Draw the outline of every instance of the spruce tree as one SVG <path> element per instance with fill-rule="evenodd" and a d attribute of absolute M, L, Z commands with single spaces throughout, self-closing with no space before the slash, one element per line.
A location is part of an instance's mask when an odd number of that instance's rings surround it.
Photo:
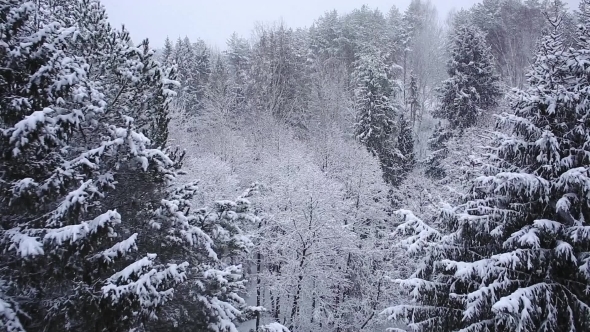
<path fill-rule="evenodd" d="M 431 153 L 425 161 L 425 175 L 433 179 L 440 180 L 446 176 L 446 172 L 441 164 L 441 160 L 445 158 L 448 154 L 447 141 L 453 136 L 453 132 L 449 130 L 439 121 L 436 125 L 432 134 L 428 140 L 428 146 L 431 151 Z"/>
<path fill-rule="evenodd" d="M 236 33 L 233 33 L 227 42 L 227 51 L 225 52 L 227 59 L 230 72 L 232 76 L 231 85 L 232 97 L 234 101 L 231 109 L 237 109 L 243 106 L 243 104 L 246 99 L 247 89 L 249 78 L 249 72 L 251 61 L 250 47 L 247 40 L 238 36 Z"/>
<path fill-rule="evenodd" d="M 398 186 L 405 178 L 406 174 L 412 170 L 415 164 L 413 131 L 411 123 L 403 115 L 398 118 L 399 127 L 398 132 L 397 141 L 393 163 L 394 168 L 392 178 L 392 185 Z"/>
<path fill-rule="evenodd" d="M 396 182 L 395 177 L 396 168 L 395 153 L 397 128 L 396 123 L 399 108 L 395 101 L 395 86 L 388 73 L 380 55 L 371 52 L 361 56 L 356 63 L 355 77 L 357 82 L 355 93 L 357 101 L 357 121 L 355 125 L 355 132 L 357 139 L 363 143 L 371 153 L 379 158 L 386 181 L 390 183 Z"/>
<path fill-rule="evenodd" d="M 445 80 L 439 90 L 441 101 L 440 107 L 434 115 L 448 120 L 452 129 L 469 127 L 475 124 L 481 112 L 496 105 L 497 101 L 501 94 L 498 77 L 495 71 L 491 51 L 481 31 L 473 26 L 465 24 L 457 24 L 454 29 L 451 38 L 451 59 L 448 63 L 447 68 L 449 79 Z"/>
<path fill-rule="evenodd" d="M 123 331 L 140 325 L 155 314 L 158 308 L 171 298 L 174 286 L 185 279 L 186 263 L 163 265 L 154 254 L 135 254 L 139 233 L 125 231 L 125 221 L 115 205 L 103 204 L 109 194 L 117 185 L 115 178 L 116 168 L 123 166 L 135 172 L 153 172 L 169 178 L 174 174 L 174 162 L 162 151 L 151 148 L 150 140 L 138 130 L 134 118 L 112 108 L 103 77 L 93 75 L 91 63 L 102 55 L 97 48 L 92 52 L 82 46 L 95 44 L 97 37 L 91 27 L 102 27 L 100 7 L 96 1 L 66 2 L 69 14 L 83 10 L 89 13 L 86 21 L 76 22 L 71 16 L 57 15 L 49 2 L 40 1 L 37 6 L 12 0 L 2 6 L 1 36 L 2 82 L 0 93 L 2 136 L 0 144 L 2 155 L 1 207 L 3 228 L 0 232 L 2 293 L 10 307 L 2 306 L 3 326 L 15 331 L 27 329 L 57 331 L 92 329 L 96 331 Z"/>
<path fill-rule="evenodd" d="M 173 56 L 174 52 L 174 47 L 169 37 L 166 37 L 163 50 L 162 49 L 161 60 L 163 64 L 163 65 L 168 67 L 172 65 L 174 62 Z"/>
<path fill-rule="evenodd" d="M 193 184 L 172 186 L 183 155 L 159 150 L 167 141 L 168 108 L 176 86 L 173 76 L 156 61 L 147 41 L 134 48 L 127 32 L 111 29 L 99 0 L 81 0 L 39 1 L 35 4 L 15 0 L 2 2 L 0 9 L 0 59 L 3 68 L 0 74 L 1 175 L 0 188 L 1 229 L 0 234 L 0 329 L 11 331 L 116 331 L 143 330 L 159 319 L 165 323 L 180 316 L 200 319 L 201 329 L 235 328 L 234 323 L 246 313 L 243 300 L 237 295 L 244 283 L 240 267 L 231 262 L 250 245 L 239 227 L 241 223 L 253 220 L 244 197 L 236 202 L 222 202 L 213 209 L 191 209 L 189 201 L 196 189 Z M 178 304 L 187 295 L 190 309 Z"/>
<path fill-rule="evenodd" d="M 385 311 L 393 317 L 404 317 L 415 331 L 585 331 L 590 329 L 590 299 L 588 288 L 590 281 L 590 225 L 590 113 L 587 72 L 590 46 L 587 20 L 579 32 L 577 48 L 565 52 L 557 21 L 552 20 L 555 30 L 541 40 L 535 61 L 528 75 L 529 88 L 516 94 L 512 101 L 513 112 L 499 115 L 497 142 L 489 151 L 490 163 L 481 169 L 485 174 L 474 181 L 465 203 L 443 210 L 436 223 L 442 226 L 435 230 L 408 211 L 399 211 L 406 218 L 399 231 L 413 235 L 405 241 L 416 254 L 423 249 L 426 255 L 422 266 L 411 279 L 400 282 L 413 291 L 417 306 L 399 306 Z"/>
<path fill-rule="evenodd" d="M 259 218 L 253 212 L 248 198 L 255 194 L 257 186 L 250 187 L 235 201 L 224 200 L 215 202 L 213 206 L 197 209 L 191 202 L 199 189 L 194 182 L 171 188 L 159 206 L 150 216 L 151 227 L 166 236 L 155 236 L 149 239 L 152 245 L 162 247 L 162 255 L 170 262 L 187 261 L 189 265 L 186 275 L 187 280 L 176 288 L 177 292 L 171 302 L 163 308 L 159 320 L 151 322 L 148 326 L 148 330 L 169 331 L 213 331 L 236 330 L 236 322 L 251 318 L 254 312 L 238 294 L 246 291 L 246 280 L 240 264 L 234 264 L 235 260 L 248 251 L 253 245 L 243 231 L 244 227 L 249 227 L 260 222 Z M 185 215 L 178 211 L 188 211 Z"/>

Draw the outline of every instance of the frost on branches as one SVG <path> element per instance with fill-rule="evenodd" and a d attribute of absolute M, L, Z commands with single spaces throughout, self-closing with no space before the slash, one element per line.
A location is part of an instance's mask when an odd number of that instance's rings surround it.
<path fill-rule="evenodd" d="M 422 265 L 409 280 L 399 280 L 402 285 L 410 290 L 415 304 L 393 307 L 383 312 L 391 318 L 405 320 L 412 331 L 585 331 L 590 329 L 590 264 L 590 138 L 590 97 L 587 73 L 590 59 L 589 18 L 587 14 L 578 35 L 579 44 L 567 51 L 563 45 L 557 20 L 552 20 L 555 30 L 541 40 L 536 57 L 528 76 L 529 88 L 513 95 L 513 113 L 504 113 L 498 117 L 497 141 L 489 149 L 487 173 L 474 180 L 468 198 L 461 204 L 443 209 L 437 221 L 440 226 L 435 230 L 407 212 L 400 230 L 410 235 L 405 244 L 414 253 L 424 253 Z M 583 13 L 590 13 L 590 2 L 585 0 L 581 8 Z"/>

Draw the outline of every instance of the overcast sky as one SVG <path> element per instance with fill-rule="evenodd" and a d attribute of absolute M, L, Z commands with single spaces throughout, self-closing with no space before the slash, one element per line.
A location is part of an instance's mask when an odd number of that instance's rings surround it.
<path fill-rule="evenodd" d="M 402 12 L 411 0 L 269 0 L 101 0 L 107 10 L 111 23 L 118 27 L 124 23 L 135 42 L 148 37 L 153 47 L 161 47 L 167 35 L 173 40 L 187 35 L 192 41 L 200 38 L 212 45 L 224 48 L 226 40 L 234 31 L 245 37 L 249 37 L 255 22 L 272 22 L 281 19 L 290 27 L 303 27 L 310 26 L 314 20 L 329 10 L 335 9 L 343 13 L 359 7 L 364 3 L 373 8 L 378 7 L 385 13 L 395 4 Z M 441 16 L 445 16 L 452 9 L 467 8 L 481 0 L 431 0 L 437 7 Z M 572 9 L 577 7 L 578 0 L 566 0 Z"/>

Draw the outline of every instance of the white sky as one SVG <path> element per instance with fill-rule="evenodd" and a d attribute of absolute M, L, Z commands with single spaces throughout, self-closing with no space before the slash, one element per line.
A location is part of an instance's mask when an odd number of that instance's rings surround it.
<path fill-rule="evenodd" d="M 255 22 L 272 22 L 282 19 L 289 27 L 306 27 L 325 12 L 334 9 L 344 13 L 360 7 L 363 3 L 373 8 L 377 7 L 385 13 L 395 4 L 403 12 L 411 0 L 269 0 L 101 0 L 107 10 L 111 23 L 117 27 L 124 23 L 135 42 L 148 37 L 152 46 L 161 47 L 167 35 L 173 40 L 187 35 L 191 40 L 202 39 L 212 46 L 225 47 L 225 41 L 234 31 L 245 37 L 249 37 Z M 467 8 L 481 0 L 431 0 L 439 10 L 439 14 L 445 16 L 452 9 Z M 566 0 L 570 5 L 570 9 L 577 8 L 578 0 Z"/>

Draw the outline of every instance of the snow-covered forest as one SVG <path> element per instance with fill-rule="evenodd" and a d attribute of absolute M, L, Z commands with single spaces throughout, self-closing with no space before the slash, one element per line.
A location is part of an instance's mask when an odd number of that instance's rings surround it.
<path fill-rule="evenodd" d="M 388 12 L 362 5 L 350 12 L 327 11 L 308 27 L 290 27 L 281 21 L 254 23 L 251 35 L 232 34 L 223 49 L 181 36 L 171 36 L 158 48 L 133 41 L 125 28 L 112 25 L 100 0 L 0 0 L 0 332 L 201 332 L 351 332 L 355 331 L 510 332 L 590 332 L 590 0 L 581 0 L 578 8 L 570 8 L 560 0 L 486 0 L 443 17 L 432 0 L 412 0 L 408 8 L 391 7 Z"/>

